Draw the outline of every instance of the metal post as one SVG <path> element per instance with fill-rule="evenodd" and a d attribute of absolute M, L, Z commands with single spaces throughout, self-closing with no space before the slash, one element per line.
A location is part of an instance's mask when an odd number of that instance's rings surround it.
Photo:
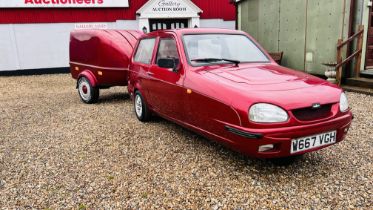
<path fill-rule="evenodd" d="M 356 58 L 354 70 L 354 77 L 356 78 L 360 77 L 361 65 L 362 54 L 363 40 L 363 34 L 365 33 L 361 33 L 358 38 L 357 47 L 357 49 L 359 52 Z M 358 31 L 364 30 L 364 26 L 362 25 L 360 25 Z"/>
<path fill-rule="evenodd" d="M 339 85 L 341 85 L 342 72 L 343 66 L 339 66 L 336 70 L 337 77 L 336 75 L 337 83 Z M 338 48 L 337 51 L 337 64 L 343 63 L 341 62 L 343 61 L 342 54 L 342 48 Z M 338 39 L 338 46 L 342 44 L 343 40 L 342 39 Z"/>

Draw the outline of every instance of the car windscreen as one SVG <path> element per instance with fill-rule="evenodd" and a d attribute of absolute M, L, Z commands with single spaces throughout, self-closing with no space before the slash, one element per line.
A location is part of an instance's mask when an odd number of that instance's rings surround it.
<path fill-rule="evenodd" d="M 191 65 L 196 66 L 230 62 L 236 63 L 255 62 L 269 62 L 269 60 L 265 54 L 259 49 L 255 43 L 250 40 L 247 36 L 238 34 L 188 34 L 183 36 L 184 45 L 187 56 Z"/>

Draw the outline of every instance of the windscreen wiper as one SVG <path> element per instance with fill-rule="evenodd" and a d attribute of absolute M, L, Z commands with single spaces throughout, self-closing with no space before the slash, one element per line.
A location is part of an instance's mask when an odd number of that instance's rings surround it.
<path fill-rule="evenodd" d="M 196 59 L 192 59 L 191 61 L 198 62 L 205 62 L 209 63 L 213 62 L 228 61 L 226 62 L 234 63 L 236 67 L 237 65 L 237 68 L 239 63 L 240 65 L 240 61 L 231 59 L 221 58 L 200 58 Z"/>

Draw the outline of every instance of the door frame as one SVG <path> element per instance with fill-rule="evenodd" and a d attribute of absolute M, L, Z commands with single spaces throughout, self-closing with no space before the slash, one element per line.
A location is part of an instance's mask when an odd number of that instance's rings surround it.
<path fill-rule="evenodd" d="M 360 69 L 363 70 L 367 69 L 366 68 L 366 56 L 368 43 L 368 30 L 370 22 L 370 13 L 371 7 L 369 3 L 372 0 L 364 0 L 363 5 L 363 14 L 361 24 L 364 25 L 364 29 L 363 44 L 361 63 Z"/>
<path fill-rule="evenodd" d="M 367 62 L 368 57 L 367 55 L 369 51 L 368 46 L 369 48 L 369 41 L 370 31 L 369 33 L 371 27 L 371 24 L 373 24 L 372 20 L 373 18 L 372 11 L 373 13 L 372 7 L 370 6 L 367 11 L 368 11 L 368 22 L 367 20 L 368 25 L 365 27 L 366 32 L 366 36 L 364 44 L 365 44 L 365 48 L 364 55 L 365 55 L 364 60 L 364 70 L 368 69 Z M 373 68 L 373 64 L 369 69 L 372 70 Z"/>

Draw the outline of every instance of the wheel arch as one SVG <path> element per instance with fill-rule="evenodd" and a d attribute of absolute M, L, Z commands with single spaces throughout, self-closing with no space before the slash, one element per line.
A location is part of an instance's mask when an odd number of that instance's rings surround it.
<path fill-rule="evenodd" d="M 150 104 L 148 98 L 147 98 L 149 94 L 148 93 L 145 89 L 144 90 L 140 83 L 138 82 L 133 85 L 133 94 L 131 94 L 131 99 L 134 100 L 136 91 L 139 91 L 141 94 L 143 98 L 143 99 L 149 108 L 151 111 L 152 109 L 152 104 Z"/>
<path fill-rule="evenodd" d="M 83 70 L 78 76 L 77 81 L 82 77 L 86 77 L 89 81 L 91 83 L 92 87 L 96 87 L 98 84 L 97 80 L 94 74 L 90 70 L 86 69 L 87 70 Z M 77 83 L 76 88 L 78 88 L 78 81 Z"/>
<path fill-rule="evenodd" d="M 135 82 L 137 83 L 133 84 L 131 89 L 132 89 L 130 93 L 132 97 L 133 95 L 133 98 L 137 90 L 138 91 L 141 93 L 145 100 L 146 100 L 146 99 L 143 89 L 139 83 L 140 82 Z"/>

